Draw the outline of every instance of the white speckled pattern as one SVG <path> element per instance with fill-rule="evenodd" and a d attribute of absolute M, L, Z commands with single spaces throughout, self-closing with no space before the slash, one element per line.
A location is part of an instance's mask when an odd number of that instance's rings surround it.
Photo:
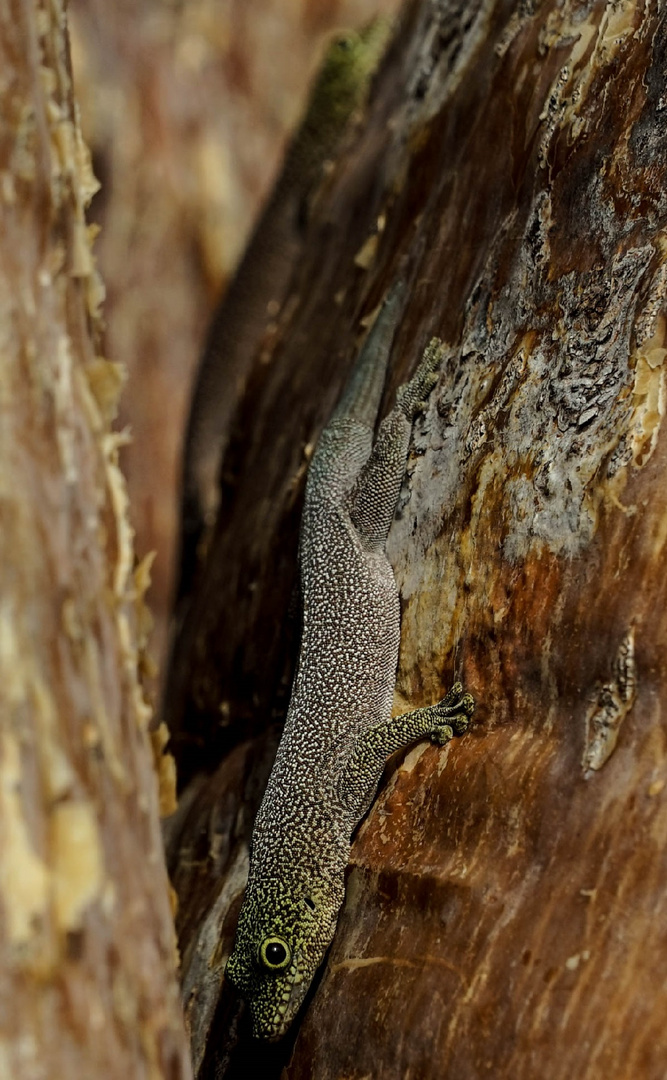
<path fill-rule="evenodd" d="M 283 735 L 254 828 L 249 879 L 227 975 L 249 1002 L 255 1036 L 274 1038 L 284 1033 L 299 1007 L 333 937 L 342 900 L 351 834 L 374 796 L 387 756 L 399 747 L 428 734 L 441 743 L 466 729 L 473 704 L 458 683 L 439 705 L 390 719 L 400 640 L 400 604 L 394 574 L 384 550 L 404 473 L 413 419 L 434 386 L 443 349 L 432 341 L 414 378 L 399 390 L 397 404 L 380 426 L 374 445 L 373 432 L 382 393 L 389 350 L 403 291 L 395 288 L 386 300 L 364 346 L 342 400 L 320 439 L 309 470 L 300 541 L 300 569 L 303 604 L 303 628 L 298 667 Z M 259 952 L 267 937 L 277 940 L 281 964 L 270 970 Z"/>

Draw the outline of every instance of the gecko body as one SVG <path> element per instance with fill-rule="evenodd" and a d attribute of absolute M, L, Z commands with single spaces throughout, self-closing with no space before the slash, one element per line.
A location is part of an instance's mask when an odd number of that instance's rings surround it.
<path fill-rule="evenodd" d="M 371 803 L 389 754 L 426 735 L 442 745 L 466 730 L 475 704 L 458 682 L 438 704 L 393 718 L 391 713 L 399 650 L 400 614 L 398 591 L 385 546 L 404 473 L 413 420 L 436 382 L 443 349 L 432 341 L 413 379 L 398 390 L 397 403 L 374 434 L 392 337 L 401 303 L 401 290 L 393 290 L 384 304 L 362 350 L 341 401 L 321 436 L 308 471 L 299 553 L 303 624 L 300 654 L 283 735 L 253 830 L 249 878 L 226 975 L 248 1001 L 256 1037 L 280 1038 L 293 1019 L 333 937 L 344 894 L 344 879 L 353 831 Z"/>

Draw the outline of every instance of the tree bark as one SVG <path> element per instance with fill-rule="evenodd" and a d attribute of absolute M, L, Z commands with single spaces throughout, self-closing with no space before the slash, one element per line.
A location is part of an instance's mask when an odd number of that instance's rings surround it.
<path fill-rule="evenodd" d="M 378 78 L 363 131 L 322 192 L 268 359 L 257 362 L 224 466 L 221 513 L 207 566 L 178 645 L 167 706 L 186 791 L 170 836 L 170 862 L 181 901 L 180 935 L 190 1026 L 202 1033 L 194 1057 L 200 1078 L 244 1076 L 251 1066 L 283 1078 L 438 1078 L 659 1079 L 664 1076 L 667 943 L 667 758 L 665 731 L 667 612 L 665 576 L 667 436 L 664 429 L 667 183 L 664 113 L 667 28 L 662 3 L 412 0 Z M 362 324 L 397 277 L 406 281 L 411 301 L 394 345 L 387 404 L 434 334 L 449 344 L 445 366 L 414 444 L 389 547 L 402 597 L 402 642 L 395 711 L 435 702 L 458 674 L 479 702 L 473 732 L 444 751 L 423 743 L 391 763 L 383 787 L 353 846 L 345 906 L 322 978 L 290 1040 L 276 1049 L 257 1049 L 222 977 L 241 897 L 250 831 L 286 705 L 296 644 L 287 616 L 295 574 L 299 507 L 307 461 L 352 363 Z"/>
<path fill-rule="evenodd" d="M 2 315 L 2 367 L 0 401 L 0 717 L 0 1074 L 14 1080 L 183 1079 L 192 1075 L 177 989 L 175 940 L 159 825 L 158 793 L 148 731 L 151 712 L 143 697 L 140 674 L 149 618 L 142 598 L 150 577 L 147 563 L 135 568 L 124 481 L 116 462 L 122 436 L 110 430 L 124 371 L 98 355 L 102 285 L 96 271 L 84 210 L 96 186 L 79 128 L 71 71 L 64 4 L 5 0 L 0 5 L 0 311 Z"/>

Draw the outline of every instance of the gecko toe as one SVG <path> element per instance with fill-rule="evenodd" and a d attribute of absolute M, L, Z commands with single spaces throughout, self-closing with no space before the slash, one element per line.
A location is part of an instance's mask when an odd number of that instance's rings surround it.
<path fill-rule="evenodd" d="M 450 724 L 444 724 L 434 727 L 430 733 L 431 741 L 435 744 L 441 746 L 447 745 L 453 738 L 455 733 L 454 730 Z"/>
<path fill-rule="evenodd" d="M 445 697 L 437 704 L 436 708 L 441 725 L 452 729 L 454 737 L 462 735 L 469 729 L 471 717 L 475 708 L 474 698 L 468 693 L 464 693 L 462 684 L 458 681 L 451 688 Z"/>
<path fill-rule="evenodd" d="M 470 718 L 466 715 L 459 715 L 451 719 L 451 725 L 456 736 L 461 736 L 466 733 L 470 725 Z"/>
<path fill-rule="evenodd" d="M 457 680 L 452 686 L 445 696 L 439 703 L 439 705 L 447 707 L 455 704 L 459 702 L 464 692 L 463 684 Z"/>

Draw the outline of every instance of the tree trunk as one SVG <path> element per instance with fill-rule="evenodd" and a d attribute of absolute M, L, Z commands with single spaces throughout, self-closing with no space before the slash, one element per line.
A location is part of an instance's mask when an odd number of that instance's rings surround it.
<path fill-rule="evenodd" d="M 252 1065 L 268 1078 L 457 1078 L 662 1080 L 667 1056 L 667 907 L 666 592 L 665 579 L 667 435 L 662 429 L 664 407 L 667 187 L 665 108 L 665 4 L 412 0 L 377 81 L 363 130 L 321 195 L 268 359 L 258 362 L 233 427 L 239 432 L 224 461 L 222 507 L 210 557 L 177 645 L 168 709 L 186 791 L 170 832 L 170 862 L 181 903 L 179 927 L 188 1013 L 200 1078 L 245 1076 Z M 322 978 L 290 1040 L 264 1052 L 251 1044 L 242 1014 L 222 979 L 243 888 L 250 831 L 285 710 L 297 640 L 287 614 L 295 573 L 299 509 L 307 460 L 352 363 L 362 324 L 395 279 L 406 281 L 411 301 L 394 345 L 386 406 L 434 334 L 448 342 L 447 360 L 414 445 L 389 547 L 402 597 L 402 638 L 396 712 L 436 701 L 458 674 L 478 701 L 474 730 L 445 751 L 424 743 L 396 759 L 353 847 L 346 902 Z"/>
<path fill-rule="evenodd" d="M 2 314 L 2 390 L 0 398 L 0 512 L 2 518 L 0 580 L 0 1074 L 13 1080 L 184 1079 L 192 1074 L 177 989 L 175 941 L 159 826 L 158 794 L 147 726 L 150 716 L 139 678 L 148 620 L 142 597 L 148 582 L 148 565 L 135 568 L 124 481 L 116 463 L 121 436 L 110 431 L 123 371 L 96 354 L 102 287 L 95 268 L 84 210 L 95 187 L 74 101 L 64 4 L 7 0 L 0 5 L 0 187 L 0 310 Z"/>

